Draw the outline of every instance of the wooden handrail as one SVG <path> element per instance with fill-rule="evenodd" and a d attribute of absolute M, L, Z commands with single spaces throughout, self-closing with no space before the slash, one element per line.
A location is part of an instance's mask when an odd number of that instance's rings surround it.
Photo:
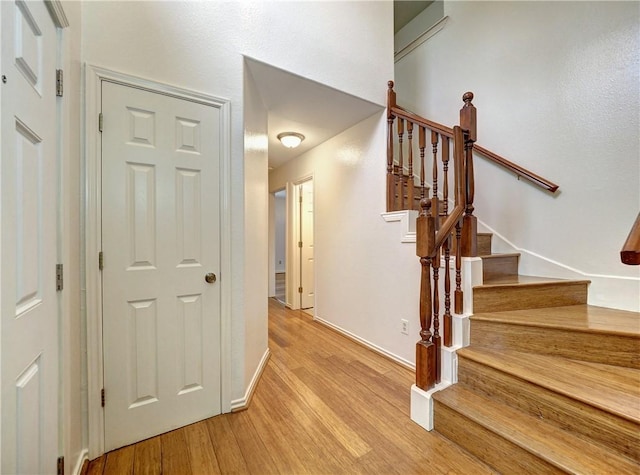
<path fill-rule="evenodd" d="M 640 265 L 640 213 L 639 213 L 633 225 L 620 253 L 622 263 L 629 265 Z"/>
<path fill-rule="evenodd" d="M 560 186 L 506 159 L 478 145 L 474 145 L 474 150 L 480 155 L 506 168 L 516 174 L 519 178 L 521 177 L 554 194 Z"/>
<path fill-rule="evenodd" d="M 560 186 L 524 168 L 489 150 L 474 143 L 474 150 L 481 156 L 501 166 L 514 173 L 518 178 L 522 177 L 539 187 L 554 194 Z M 393 105 L 388 109 L 395 117 L 411 121 L 416 124 L 438 132 L 444 136 L 451 138 L 453 137 L 453 129 L 439 123 L 431 121 L 420 116 L 397 105 Z"/>

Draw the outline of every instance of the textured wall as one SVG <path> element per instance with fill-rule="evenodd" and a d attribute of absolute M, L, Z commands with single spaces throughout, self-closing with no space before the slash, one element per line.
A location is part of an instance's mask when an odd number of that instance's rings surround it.
<path fill-rule="evenodd" d="M 259 335 L 266 324 L 267 274 L 267 256 L 268 214 L 266 194 L 260 199 L 266 186 L 266 165 L 261 158 L 244 153 L 243 56 L 247 56 L 307 78 L 374 102 L 383 103 L 385 91 L 379 77 L 386 79 L 393 75 L 392 54 L 393 49 L 392 6 L 389 2 L 92 2 L 83 3 L 83 59 L 92 64 L 214 95 L 229 98 L 232 106 L 231 169 L 232 257 L 232 359 L 232 400 L 242 397 L 248 383 L 246 377 L 260 349 L 247 347 L 255 342 L 245 331 L 245 318 L 253 319 Z M 258 269 L 265 268 L 264 273 L 246 277 L 246 271 L 256 272 L 248 258 L 257 260 Z M 253 331 L 254 326 L 248 323 L 247 331 Z M 249 217 L 255 218 L 248 230 Z"/>
<path fill-rule="evenodd" d="M 480 158 L 476 160 L 476 213 L 480 220 L 504 237 L 504 250 L 514 247 L 522 251 L 522 274 L 591 278 L 590 303 L 637 310 L 640 304 L 639 268 L 621 265 L 618 253 L 640 208 L 640 151 L 638 138 L 640 102 L 640 49 L 639 8 L 635 2 L 446 2 L 444 14 L 450 17 L 444 29 L 396 64 L 396 80 L 399 104 L 447 125 L 457 124 L 462 92 L 473 90 L 478 111 L 478 143 L 559 184 L 560 193 L 553 197 Z"/>

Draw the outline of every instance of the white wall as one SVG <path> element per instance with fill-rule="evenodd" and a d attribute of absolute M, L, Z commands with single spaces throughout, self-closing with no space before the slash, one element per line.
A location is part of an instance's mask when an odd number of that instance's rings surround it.
<path fill-rule="evenodd" d="M 396 88 L 399 104 L 446 125 L 457 124 L 462 93 L 473 90 L 478 111 L 478 143 L 559 184 L 560 192 L 554 196 L 540 190 L 480 158 L 476 159 L 476 215 L 505 239 L 498 239 L 498 247 L 519 249 L 522 254 L 521 273 L 591 279 L 589 302 L 598 305 L 640 310 L 640 268 L 620 264 L 619 252 L 640 208 L 640 151 L 638 139 L 640 102 L 640 51 L 639 10 L 636 2 L 473 2 L 445 2 L 445 13 L 450 19 L 442 31 L 396 64 Z"/>
<path fill-rule="evenodd" d="M 245 142 L 243 94 L 244 55 L 374 102 L 383 103 L 385 99 L 384 81 L 393 75 L 392 2 L 108 2 L 83 3 L 83 60 L 96 65 L 138 76 L 230 99 L 232 106 L 231 169 L 232 297 L 232 399 L 241 398 L 245 393 L 250 365 L 255 361 L 253 328 L 255 323 L 257 335 L 261 335 L 266 322 L 267 272 L 250 276 L 244 275 L 252 268 L 249 258 L 256 259 L 261 270 L 267 258 L 267 208 L 253 199 L 268 200 L 259 182 L 266 175 L 261 154 L 245 156 L 244 149 L 260 148 L 263 138 L 257 134 L 258 143 Z"/>
<path fill-rule="evenodd" d="M 418 314 L 420 265 L 415 253 L 415 245 L 400 243 L 400 225 L 385 223 L 381 216 L 385 208 L 386 115 L 382 112 L 367 119 L 270 173 L 269 189 L 274 191 L 313 173 L 314 179 L 314 208 L 315 312 L 318 317 L 370 343 L 407 364 L 415 364 L 415 344 L 418 339 L 419 323 Z M 410 320 L 410 335 L 401 335 L 400 319 Z"/>
<path fill-rule="evenodd" d="M 263 104 L 249 68 L 245 66 L 244 85 L 244 127 L 245 145 L 244 168 L 245 233 L 244 270 L 245 308 L 244 322 L 232 322 L 232 333 L 237 336 L 241 330 L 244 334 L 245 349 L 244 354 L 244 379 L 245 385 L 250 382 L 268 346 L 267 312 L 268 274 L 268 180 L 267 111 Z M 244 323 L 244 329 L 233 328 L 238 324 Z M 257 298 L 246 298 L 254 292 Z"/>

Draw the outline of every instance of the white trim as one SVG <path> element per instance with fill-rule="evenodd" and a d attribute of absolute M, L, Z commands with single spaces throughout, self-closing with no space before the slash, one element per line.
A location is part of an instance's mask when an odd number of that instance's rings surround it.
<path fill-rule="evenodd" d="M 415 364 L 376 345 L 332 323 L 319 317 L 316 315 L 313 320 L 328 327 L 354 341 L 381 355 L 406 368 L 415 372 Z"/>
<path fill-rule="evenodd" d="M 434 427 L 433 406 L 433 394 L 448 387 L 452 384 L 444 380 L 429 391 L 424 391 L 413 384 L 411 390 L 410 416 L 413 421 L 428 431 L 432 431 Z"/>
<path fill-rule="evenodd" d="M 382 218 L 387 222 L 401 222 L 401 233 L 400 242 L 405 243 L 416 243 L 416 221 L 418 216 L 418 212 L 414 210 L 404 210 L 398 211 L 381 213 Z"/>
<path fill-rule="evenodd" d="M 285 285 L 285 296 L 286 306 L 293 310 L 297 310 L 301 308 L 301 296 L 298 290 L 301 277 L 300 270 L 301 272 L 300 254 L 298 244 L 301 239 L 300 234 L 300 204 L 299 200 L 300 196 L 300 185 L 312 180 L 315 193 L 315 189 L 314 172 L 304 175 L 286 184 L 286 217 L 285 232 L 286 236 L 285 251 L 285 256 L 286 273 L 287 277 Z M 314 267 L 314 286 L 316 281 L 315 269 Z M 315 212 L 314 214 L 314 233 L 315 231 Z"/>
<path fill-rule="evenodd" d="M 445 16 L 427 30 L 406 46 L 394 54 L 394 62 L 398 62 L 403 58 L 428 40 L 436 34 L 443 29 L 446 24 L 449 17 Z"/>
<path fill-rule="evenodd" d="M 45 4 L 49 12 L 56 27 L 63 29 L 70 26 L 70 24 L 67 18 L 61 1 L 59 0 L 45 0 Z"/>
<path fill-rule="evenodd" d="M 232 412 L 236 412 L 248 408 L 251 399 L 263 372 L 267 364 L 271 354 L 269 348 L 267 348 L 247 388 L 243 397 L 238 399 L 232 400 L 230 406 Z"/>
<path fill-rule="evenodd" d="M 220 244 L 221 328 L 220 344 L 221 410 L 228 413 L 231 409 L 231 327 L 231 209 L 230 104 L 229 100 L 137 77 L 91 65 L 85 63 L 84 72 L 85 95 L 84 126 L 83 130 L 85 158 L 83 169 L 84 194 L 83 199 L 84 237 L 84 275 L 86 306 L 87 338 L 88 398 L 88 449 L 91 460 L 104 452 L 104 414 L 100 402 L 100 394 L 103 382 L 101 273 L 98 268 L 98 254 L 101 249 L 101 169 L 99 165 L 101 157 L 101 136 L 98 130 L 98 114 L 101 109 L 101 82 L 106 81 L 150 91 L 218 108 L 221 114 L 220 199 L 221 240 Z"/>
<path fill-rule="evenodd" d="M 71 475 L 80 475 L 82 471 L 82 470 L 85 460 L 89 461 L 88 454 L 88 450 L 84 449 L 79 455 Z"/>

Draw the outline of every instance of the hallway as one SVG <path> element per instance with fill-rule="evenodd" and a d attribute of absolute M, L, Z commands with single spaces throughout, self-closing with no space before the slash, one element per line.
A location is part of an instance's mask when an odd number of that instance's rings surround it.
<path fill-rule="evenodd" d="M 286 309 L 274 299 L 269 300 L 269 344 L 272 354 L 248 410 L 215 417 L 110 453 L 91 462 L 88 474 L 226 474 L 230 473 L 273 474 L 344 474 L 492 473 L 486 467 L 437 434 L 426 432 L 409 419 L 409 390 L 413 380 L 413 373 L 316 323 L 306 313 Z"/>

